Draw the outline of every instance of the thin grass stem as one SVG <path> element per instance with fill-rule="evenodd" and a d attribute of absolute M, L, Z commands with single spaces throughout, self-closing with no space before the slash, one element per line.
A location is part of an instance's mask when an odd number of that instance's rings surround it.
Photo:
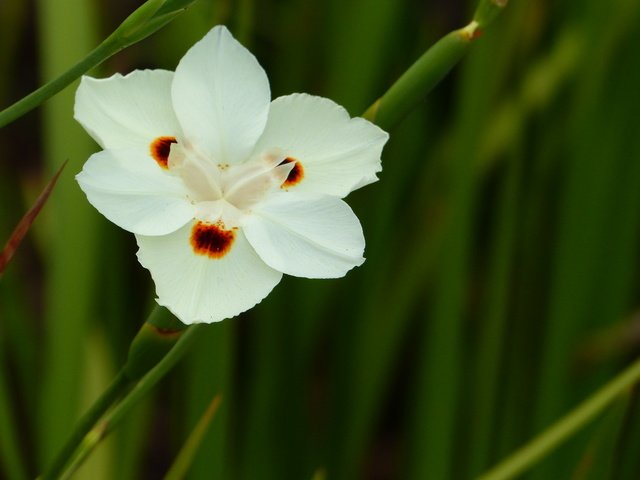
<path fill-rule="evenodd" d="M 640 380 L 640 359 L 637 359 L 634 363 L 590 397 L 585 400 L 576 408 L 530 442 L 490 470 L 478 478 L 478 480 L 504 480 L 512 478 L 524 472 L 530 468 L 546 455 L 583 428 L 615 400 Z"/>
<path fill-rule="evenodd" d="M 57 478 L 67 464 L 69 459 L 73 454 L 78 445 L 85 436 L 106 412 L 127 390 L 131 386 L 131 382 L 122 370 L 106 390 L 81 419 L 78 423 L 75 429 L 49 467 L 42 476 L 42 480 L 53 479 Z"/>
<path fill-rule="evenodd" d="M 95 425 L 84 437 L 70 465 L 60 478 L 68 478 L 78 469 L 103 439 L 107 437 L 123 420 L 131 410 L 151 389 L 158 381 L 164 377 L 189 349 L 200 333 L 204 325 L 200 324 L 189 327 L 170 351 L 152 370 L 139 381 L 135 386 L 106 417 L 103 421 Z"/>

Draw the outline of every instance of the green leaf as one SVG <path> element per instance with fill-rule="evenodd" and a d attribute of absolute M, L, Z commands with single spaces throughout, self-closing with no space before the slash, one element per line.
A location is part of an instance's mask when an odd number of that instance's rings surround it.
<path fill-rule="evenodd" d="M 15 228 L 5 246 L 0 253 L 0 278 L 2 275 L 7 265 L 13 256 L 18 247 L 28 232 L 32 224 L 42 208 L 47 201 L 59 177 L 67 162 L 65 161 L 47 184 L 37 199 L 32 207 L 24 216 Z"/>
<path fill-rule="evenodd" d="M 188 438 L 165 477 L 165 480 L 179 480 L 185 478 L 199 448 L 219 407 L 222 400 L 222 395 L 216 395 L 213 399 Z"/>

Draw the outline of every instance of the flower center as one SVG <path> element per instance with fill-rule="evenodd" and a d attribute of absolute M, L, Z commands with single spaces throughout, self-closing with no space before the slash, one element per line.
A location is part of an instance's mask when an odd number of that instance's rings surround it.
<path fill-rule="evenodd" d="M 196 208 L 196 219 L 202 222 L 213 224 L 221 224 L 228 230 L 242 225 L 243 217 L 270 192 L 275 190 L 285 183 L 297 164 L 284 161 L 284 156 L 274 152 L 265 152 L 239 164 L 218 163 L 192 148 L 179 143 L 171 143 L 168 161 L 169 171 L 181 177 L 189 192 L 189 198 Z"/>

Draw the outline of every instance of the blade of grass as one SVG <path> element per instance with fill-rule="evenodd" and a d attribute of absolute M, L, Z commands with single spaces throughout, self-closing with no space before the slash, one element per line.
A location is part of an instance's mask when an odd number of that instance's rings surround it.
<path fill-rule="evenodd" d="M 93 316 L 92 301 L 99 272 L 95 268 L 96 261 L 97 215 L 89 205 L 72 177 L 63 176 L 59 179 L 55 196 L 51 198 L 50 205 L 46 212 L 48 225 L 44 255 L 46 268 L 44 316 L 43 379 L 39 400 L 38 454 L 41 465 L 47 463 L 71 429 L 79 408 L 79 392 L 82 364 L 78 359 L 84 357 L 84 341 L 89 321 Z M 42 78 L 49 78 L 87 51 L 95 38 L 93 0 L 41 0 L 38 5 Z M 43 119 L 44 151 L 48 166 L 62 158 L 68 158 L 73 173 L 94 149 L 92 141 L 73 120 L 72 109 L 74 92 L 67 88 L 45 106 Z"/>
<path fill-rule="evenodd" d="M 312 445 L 318 440 L 304 431 L 308 426 L 308 399 L 302 395 L 312 376 L 311 369 L 317 346 L 318 333 L 326 324 L 327 317 L 336 318 L 336 306 L 342 304 L 335 294 L 341 290 L 348 290 L 349 279 L 335 281 L 309 289 L 304 281 L 289 279 L 286 286 L 286 300 L 278 294 L 268 302 L 280 301 L 282 308 L 268 310 L 274 314 L 261 315 L 255 327 L 249 327 L 251 340 L 250 370 L 247 398 L 251 399 L 247 408 L 247 418 L 240 463 L 244 478 L 281 478 L 285 471 L 293 476 L 305 475 L 313 461 L 306 458 L 318 454 Z M 274 16 L 274 21 L 279 22 L 281 28 L 295 36 L 295 44 L 303 54 L 319 40 L 306 28 L 298 30 L 298 18 L 309 14 L 307 5 L 300 3 L 288 8 L 284 18 Z M 371 19 L 380 13 L 378 7 L 384 4 L 387 11 L 396 7 L 382 0 L 367 8 L 361 3 L 349 8 L 345 19 L 328 18 L 332 25 L 336 22 L 348 23 L 350 19 L 362 20 L 363 15 Z M 354 64 L 349 63 L 348 72 L 330 64 L 329 71 L 335 71 L 334 79 L 361 72 L 361 52 L 356 56 L 357 47 L 346 54 L 353 56 Z M 302 77 L 309 64 L 303 60 L 291 65 L 291 57 L 286 58 L 286 83 L 292 78 Z M 367 75 L 360 75 L 359 89 L 373 89 L 377 73 L 369 71 Z M 369 42 L 384 41 L 384 29 L 368 32 Z M 361 31 L 347 30 L 342 35 L 357 43 L 362 41 Z M 340 84 L 339 80 L 328 85 L 329 95 L 336 99 L 335 87 Z M 294 317 L 280 312 L 305 312 Z M 291 55 L 291 49 L 288 43 L 283 55 Z M 340 317 L 349 316 L 340 308 Z M 295 22 L 286 22 L 293 17 Z"/>
<path fill-rule="evenodd" d="M 140 297 L 154 298 L 146 287 L 149 279 L 135 261 L 135 240 L 130 233 L 120 229 L 111 223 L 101 230 L 98 250 L 107 254 L 100 257 L 98 267 L 101 274 L 101 293 L 97 301 L 96 329 L 104 334 L 108 345 L 111 364 L 115 366 L 124 364 L 128 356 L 129 345 L 136 334 L 140 324 L 132 319 L 142 318 L 152 309 Z M 154 412 L 152 403 L 148 401 L 137 407 L 131 419 L 111 440 L 116 451 L 112 458 L 113 462 L 111 477 L 121 479 L 134 479 L 140 477 L 139 468 L 145 460 L 145 453 L 148 447 L 148 437 L 150 422 Z"/>
<path fill-rule="evenodd" d="M 399 345 L 407 323 L 400 320 L 410 317 L 394 316 L 398 312 L 412 305 L 413 300 L 401 301 L 399 310 L 389 309 L 395 314 L 390 317 L 385 314 L 390 294 L 383 287 L 378 298 L 385 298 L 385 306 L 379 306 L 372 315 L 363 322 L 363 331 L 358 334 L 346 336 L 358 339 L 344 348 L 355 360 L 349 374 L 341 375 L 343 380 L 337 389 L 350 407 L 337 406 L 336 410 L 344 421 L 336 420 L 337 425 L 345 425 L 330 444 L 335 445 L 332 463 L 332 474 L 344 478 L 354 478 L 361 460 L 360 455 L 366 445 L 366 437 L 373 427 L 372 422 L 376 409 L 384 400 L 380 395 L 386 373 L 390 372 L 392 367 L 391 361 Z M 435 86 L 462 56 L 476 33 L 477 23 L 473 22 L 467 27 L 450 34 L 434 44 L 363 116 L 386 128 L 395 125 Z M 410 271 L 421 272 L 411 278 L 421 278 L 422 268 L 412 269 L 414 265 L 422 265 L 422 262 L 413 262 Z M 432 256 L 428 253 L 422 256 L 428 265 Z M 432 244 L 428 242 L 426 252 L 432 251 Z M 367 308 L 359 310 L 371 313 Z M 356 64 L 353 69 L 361 68 Z M 388 276 L 380 275 L 388 280 Z M 421 292 L 417 289 L 411 292 Z M 341 363 L 339 369 L 344 369 Z"/>
<path fill-rule="evenodd" d="M 197 452 L 218 410 L 222 399 L 221 395 L 216 395 L 211 402 L 180 451 L 170 469 L 165 476 L 165 480 L 178 480 L 185 478 L 191 466 Z"/>
<path fill-rule="evenodd" d="M 344 295 L 357 287 L 357 275 L 361 272 L 354 272 L 347 277 L 310 288 L 304 280 L 289 280 L 285 299 L 282 303 L 283 309 L 268 321 L 279 323 L 278 334 L 267 336 L 274 341 L 274 345 L 261 347 L 265 357 L 272 348 L 279 357 L 277 371 L 277 384 L 270 386 L 269 381 L 256 374 L 257 382 L 269 393 L 261 394 L 270 398 L 270 406 L 260 405 L 254 411 L 277 411 L 277 419 L 270 418 L 271 426 L 254 445 L 265 444 L 279 447 L 275 455 L 264 454 L 272 464 L 276 458 L 278 471 L 289 471 L 292 476 L 305 476 L 320 462 L 326 461 L 320 447 L 324 430 L 317 419 L 310 419 L 311 398 L 304 394 L 307 388 L 320 388 L 318 374 L 313 371 L 323 330 L 333 331 L 328 322 L 344 323 L 358 308 L 351 295 Z M 283 58 L 277 57 L 278 64 L 284 66 L 285 78 L 277 83 L 296 90 L 306 76 L 310 84 L 354 113 L 360 110 L 383 81 L 384 65 L 390 52 L 387 43 L 389 31 L 396 28 L 394 18 L 404 3 L 377 0 L 369 3 L 361 1 L 344 4 L 329 1 L 321 14 L 306 2 L 298 2 L 273 18 L 285 34 L 280 36 L 283 40 L 293 37 L 297 38 L 295 49 L 287 40 L 283 44 Z M 319 62 L 326 62 L 323 82 L 316 86 L 317 68 L 306 60 L 307 52 L 316 48 L 320 53 Z M 324 30 L 315 25 L 315 31 L 299 21 L 300 18 L 315 18 L 318 14 L 326 18 L 329 35 L 318 35 Z M 268 370 L 263 361 L 256 360 L 256 370 Z M 268 338 L 259 334 L 257 342 L 267 344 Z M 352 196 L 349 203 L 356 208 L 357 199 Z M 345 26 L 354 24 L 361 25 L 357 30 Z M 290 312 L 305 312 L 298 316 Z M 248 434 L 252 436 L 257 433 L 252 430 Z M 275 479 L 281 477 L 276 470 Z M 357 89 L 349 88 L 357 83 Z M 293 73 L 291 63 L 295 61 Z"/>
<path fill-rule="evenodd" d="M 58 478 L 67 465 L 71 463 L 67 475 L 73 473 L 82 463 L 95 445 L 92 441 L 99 442 L 102 438 L 103 428 L 98 423 L 108 410 L 129 412 L 141 398 L 174 364 L 190 345 L 193 339 L 186 342 L 181 340 L 191 331 L 199 328 L 191 328 L 177 320 L 168 310 L 163 307 L 156 305 L 132 341 L 129 350 L 127 360 L 112 382 L 77 424 L 43 475 L 44 480 Z M 80 461 L 72 461 L 74 456 L 79 449 Z M 83 441 L 90 444 L 90 448 L 82 444 Z M 188 338 L 194 337 L 192 332 Z M 125 397 L 118 403 L 121 396 Z"/>
<path fill-rule="evenodd" d="M 11 396 L 7 385 L 4 365 L 0 363 L 0 468 L 0 472 L 6 475 L 7 480 L 25 480 L 28 478 L 25 455 L 20 445 L 17 426 L 15 423 L 14 407 L 10 403 Z"/>
<path fill-rule="evenodd" d="M 161 378 L 167 374 L 190 348 L 199 335 L 201 330 L 206 327 L 202 324 L 197 324 L 189 327 L 174 346 L 135 386 L 108 414 L 104 419 L 97 424 L 86 434 L 75 455 L 70 465 L 60 478 L 69 478 L 83 463 L 101 442 L 105 438 L 118 427 L 136 405 L 145 397 Z"/>
<path fill-rule="evenodd" d="M 253 317 L 250 329 L 248 356 L 251 367 L 248 369 L 247 396 L 248 401 L 241 412 L 246 421 L 241 423 L 244 435 L 241 440 L 238 478 L 248 480 L 253 478 L 276 479 L 286 476 L 285 460 L 282 455 L 288 444 L 287 431 L 289 427 L 282 411 L 283 393 L 283 385 L 287 376 L 285 351 L 286 325 L 282 318 L 278 318 L 278 313 L 285 309 L 285 299 L 281 296 L 270 298 L 253 312 L 257 314 Z"/>
<path fill-rule="evenodd" d="M 387 130 L 395 126 L 399 122 L 427 95 L 461 59 L 466 52 L 477 30 L 477 24 L 472 22 L 466 27 L 452 32 L 443 37 L 430 48 L 395 82 L 383 96 L 370 106 L 363 116 Z"/>
<path fill-rule="evenodd" d="M 476 167 L 479 178 L 490 177 L 482 166 L 484 162 L 499 163 L 501 170 L 492 173 L 500 175 L 500 184 L 497 188 L 495 204 L 489 211 L 494 212 L 488 243 L 489 254 L 486 261 L 479 260 L 481 265 L 487 264 L 487 278 L 480 287 L 482 305 L 478 310 L 478 321 L 468 327 L 474 329 L 472 345 L 476 348 L 470 364 L 465 367 L 466 384 L 463 395 L 477 400 L 470 402 L 462 416 L 465 427 L 459 426 L 457 447 L 465 451 L 464 461 L 455 462 L 454 469 L 456 475 L 461 478 L 473 478 L 492 463 L 495 450 L 497 427 L 500 423 L 498 419 L 506 403 L 506 391 L 504 387 L 505 363 L 512 338 L 509 334 L 508 316 L 515 288 L 513 280 L 516 262 L 517 236 L 521 215 L 525 155 L 523 149 L 523 130 L 515 129 L 503 137 L 502 150 L 489 152 L 480 148 L 478 154 L 480 168 Z M 490 67 L 494 91 L 503 90 L 507 84 L 508 69 L 518 69 L 514 64 L 517 56 L 522 54 L 521 38 L 523 27 L 529 21 L 532 5 L 520 2 L 512 4 L 508 12 L 508 20 L 496 26 L 496 37 L 500 40 L 489 47 L 494 54 L 490 62 L 485 61 L 482 69 L 475 72 L 476 77 L 487 75 L 486 70 Z M 497 118 L 493 112 L 490 121 L 483 125 L 481 144 L 496 130 Z M 495 94 L 495 101 L 499 102 L 503 95 Z"/>
<path fill-rule="evenodd" d="M 67 87 L 82 75 L 100 64 L 119 51 L 145 38 L 161 28 L 183 12 L 194 0 L 148 0 L 128 17 L 122 23 L 116 30 L 85 57 L 61 75 L 0 112 L 0 127 L 5 126 L 38 106 Z M 68 14 L 77 12 L 77 7 L 71 4 L 69 9 L 64 11 Z M 77 52 L 88 51 L 85 44 Z M 81 16 L 78 24 L 83 24 Z M 72 62 L 64 61 L 65 66 Z"/>
<path fill-rule="evenodd" d="M 64 443 L 55 459 L 43 474 L 41 478 L 44 480 L 57 478 L 67 463 L 69 458 L 76 449 L 78 443 L 108 409 L 112 405 L 117 401 L 130 385 L 129 380 L 123 372 L 120 372 L 103 392 L 96 402 L 92 404 L 88 411 L 82 416 L 68 440 Z"/>
<path fill-rule="evenodd" d="M 496 461 L 530 438 L 532 419 L 521 414 L 533 410 L 536 388 L 535 375 L 539 367 L 537 359 L 543 335 L 539 325 L 547 310 L 546 298 L 549 280 L 550 260 L 547 252 L 553 243 L 553 230 L 549 228 L 550 213 L 555 211 L 556 199 L 553 183 L 557 171 L 558 151 L 565 140 L 561 126 L 565 123 L 562 118 L 551 112 L 540 120 L 548 129 L 548 134 L 540 138 L 535 148 L 528 151 L 522 188 L 521 204 L 516 243 L 516 267 L 514 271 L 512 303 L 507 331 L 506 357 L 501 369 L 503 377 L 501 393 L 501 408 L 496 413 L 496 434 L 492 443 L 491 460 Z"/>
<path fill-rule="evenodd" d="M 329 52 L 327 80 L 327 90 L 332 98 L 351 112 L 361 112 L 375 95 L 384 72 L 387 57 L 392 54 L 393 32 L 397 32 L 401 8 L 405 2 L 393 0 L 359 0 L 348 2 L 333 1 L 329 5 L 329 34 L 325 36 L 328 44 L 325 51 Z M 351 27 L 358 24 L 357 30 Z"/>
<path fill-rule="evenodd" d="M 471 163 L 474 141 L 468 128 L 466 138 L 460 141 L 461 148 L 452 163 L 449 179 L 453 181 L 448 216 L 444 228 L 445 243 L 439 255 L 438 270 L 433 309 L 428 328 L 423 333 L 425 341 L 422 345 L 417 363 L 418 376 L 413 394 L 411 438 L 408 479 L 421 479 L 425 478 L 448 479 L 451 463 L 461 368 L 462 352 L 460 348 L 462 329 L 462 316 L 469 249 L 472 233 L 471 226 L 472 208 L 475 191 L 473 168 Z M 482 110 L 469 108 L 469 112 Z"/>
<path fill-rule="evenodd" d="M 48 199 L 59 177 L 67 163 L 65 160 L 45 187 L 30 210 L 25 214 L 12 233 L 9 239 L 0 254 L 0 278 L 1 278 L 7 265 L 32 225 L 40 211 Z"/>
<path fill-rule="evenodd" d="M 636 307 L 636 267 L 639 254 L 637 246 L 640 242 L 640 193 L 637 186 L 640 181 L 640 162 L 624 160 L 640 158 L 640 142 L 635 135 L 635 130 L 632 124 L 623 124 L 618 142 L 616 157 L 620 159 L 615 181 L 616 187 L 611 196 L 605 229 L 608 236 L 605 250 L 608 255 L 601 257 L 599 277 L 605 280 L 598 290 L 603 299 L 598 310 L 593 313 L 609 320 L 605 325 L 609 325 L 618 318 L 627 316 L 629 310 Z M 640 96 L 634 86 L 640 81 L 640 62 L 630 56 L 617 64 L 626 66 L 618 72 L 624 76 L 624 84 L 615 80 L 615 86 L 621 94 L 618 100 L 609 100 L 623 106 L 618 121 L 640 115 Z M 608 363 L 592 369 L 592 376 L 604 377 L 610 375 L 611 368 Z M 627 445 L 621 444 L 617 447 L 623 452 L 627 450 Z M 611 115 L 610 120 L 615 121 L 617 115 Z M 611 475 L 599 478 L 619 478 Z M 611 75 L 614 79 L 618 77 L 614 71 Z M 633 92 L 624 96 L 621 92 Z"/>
<path fill-rule="evenodd" d="M 373 239 L 368 246 L 369 263 L 363 266 L 364 277 L 358 291 L 349 288 L 349 301 L 355 304 L 352 317 L 338 326 L 336 333 L 339 350 L 336 356 L 334 388 L 336 392 L 329 431 L 330 460 L 327 468 L 332 478 L 345 479 L 356 478 L 362 466 L 364 454 L 376 425 L 377 415 L 385 402 L 385 388 L 389 381 L 412 318 L 412 312 L 430 276 L 441 237 L 428 218 L 421 219 L 420 225 L 414 225 L 420 239 L 415 245 L 407 245 L 404 238 L 390 238 L 388 225 L 395 223 L 399 208 L 389 207 L 393 222 L 384 216 L 385 208 L 374 209 L 381 231 L 377 240 Z M 414 115 L 396 131 L 393 144 L 388 147 L 387 158 L 416 158 L 416 164 L 421 163 L 423 152 L 417 150 L 411 139 L 422 134 L 425 128 L 424 115 Z M 403 177 L 399 174 L 399 179 L 381 184 L 380 202 L 391 197 L 404 188 Z M 408 255 L 396 257 L 387 255 L 388 251 L 401 251 L 407 249 Z M 420 191 L 431 192 L 429 183 L 421 182 Z M 389 281 L 397 277 L 402 281 Z M 430 181 L 432 176 L 426 176 L 425 180 Z"/>
<path fill-rule="evenodd" d="M 636 151 L 636 141 L 621 143 L 619 131 L 609 128 L 612 123 L 626 129 L 630 105 L 637 105 L 637 96 L 631 80 L 638 77 L 630 74 L 637 70 L 637 59 L 629 57 L 621 64 L 613 63 L 612 49 L 618 44 L 626 41 L 619 23 L 603 32 L 598 24 L 593 26 L 600 36 L 590 49 L 593 65 L 599 65 L 593 70 L 591 61 L 580 77 L 588 78 L 577 92 L 575 100 L 576 123 L 572 134 L 566 174 L 567 179 L 561 201 L 557 245 L 555 252 L 547 329 L 543 346 L 536 418 L 538 429 L 545 425 L 582 391 L 598 379 L 594 374 L 580 382 L 569 371 L 578 340 L 588 329 L 616 321 L 623 312 L 625 299 L 618 296 L 610 297 L 600 294 L 614 280 L 596 272 L 611 271 L 608 265 L 612 242 L 610 238 L 612 213 L 617 216 L 617 210 L 613 203 L 619 190 L 617 175 L 629 175 L 626 159 L 629 151 Z M 551 474 L 560 474 L 570 468 L 569 454 L 561 458 L 551 457 L 536 471 L 542 479 Z M 629 5 L 600 6 L 594 10 L 602 18 L 618 18 L 622 13 L 629 14 Z M 622 292 L 628 291 L 628 286 L 622 285 Z M 634 25 L 626 17 L 626 25 Z M 611 97 L 619 95 L 617 102 Z"/>
<path fill-rule="evenodd" d="M 417 360 L 417 367 L 409 429 L 410 440 L 407 479 L 446 479 L 451 478 L 460 410 L 463 406 L 460 402 L 465 359 L 464 340 L 464 324 L 471 245 L 475 234 L 473 226 L 479 177 L 475 168 L 483 131 L 477 126 L 484 124 L 486 118 L 490 118 L 493 89 L 500 85 L 482 72 L 488 64 L 500 66 L 500 51 L 495 48 L 503 41 L 499 31 L 492 36 L 487 34 L 482 45 L 472 53 L 463 69 L 463 82 L 460 89 L 454 128 L 455 148 L 446 172 L 448 195 L 443 230 L 444 240 L 437 267 L 433 303 L 428 314 L 423 315 L 429 322 L 422 330 L 423 338 Z"/>
<path fill-rule="evenodd" d="M 114 374 L 114 367 L 109 354 L 104 336 L 100 330 L 95 329 L 89 334 L 88 343 L 90 347 L 86 352 L 87 357 L 85 361 L 87 368 L 84 373 L 82 399 L 82 406 L 87 409 L 91 407 L 91 403 L 107 388 Z M 93 457 L 78 471 L 78 478 L 89 478 L 93 480 L 109 480 L 115 478 L 115 466 L 116 445 L 113 438 L 106 443 L 100 454 Z"/>
<path fill-rule="evenodd" d="M 114 478 L 123 479 L 136 479 L 144 477 L 144 472 L 149 469 L 144 454 L 148 446 L 149 432 L 152 431 L 153 411 L 154 404 L 152 398 L 147 398 L 140 401 L 138 405 L 133 409 L 130 415 L 130 420 L 123 425 L 119 431 L 115 433 L 112 439 L 119 448 L 117 460 L 117 469 Z"/>
<path fill-rule="evenodd" d="M 3 352 L 2 361 L 15 370 L 16 389 L 24 404 L 25 411 L 34 412 L 37 394 L 37 353 L 39 349 L 35 329 L 35 310 L 31 295 L 33 291 L 31 280 L 27 269 L 29 258 L 25 255 L 17 257 L 14 268 L 8 270 L 0 283 L 0 351 Z M 20 195 L 18 185 L 12 179 L 11 170 L 7 169 L 5 164 L 0 164 L 0 183 L 0 217 L 5 221 L 0 223 L 0 238 L 8 238 L 12 233 L 11 229 L 20 221 L 20 213 L 16 208 L 16 200 Z M 34 425 L 30 423 L 22 425 L 24 432 L 31 432 Z M 5 380 L 5 385 L 10 382 Z M 24 209 L 19 207 L 20 212 Z"/>
<path fill-rule="evenodd" d="M 531 118 L 535 113 L 549 108 L 551 104 L 564 89 L 565 85 L 576 76 L 578 67 L 586 52 L 582 34 L 574 27 L 568 27 L 559 36 L 549 53 L 541 57 L 530 66 L 516 92 L 513 96 L 502 100 L 502 104 L 493 113 L 491 122 L 487 127 L 480 150 L 479 161 L 482 170 L 489 170 L 496 162 L 504 157 L 504 153 L 508 151 L 512 139 L 522 136 Z"/>
<path fill-rule="evenodd" d="M 522 154 L 515 154 L 508 161 L 494 210 L 497 215 L 492 233 L 487 297 L 484 315 L 480 318 L 477 351 L 474 360 L 471 391 L 474 399 L 469 409 L 468 464 L 466 478 L 472 478 L 488 467 L 493 437 L 496 415 L 500 397 L 501 362 L 505 360 L 506 327 L 508 306 L 511 290 L 511 283 L 516 226 L 519 212 L 518 204 L 521 170 Z"/>
<path fill-rule="evenodd" d="M 631 394 L 626 394 L 617 399 L 596 426 L 594 432 L 591 436 L 589 444 L 583 455 L 572 476 L 572 480 L 596 480 L 617 478 L 612 475 L 613 465 L 617 440 L 619 437 L 625 417 L 625 412 L 629 407 Z"/>
<path fill-rule="evenodd" d="M 582 402 L 578 406 L 520 449 L 487 472 L 480 476 L 478 480 L 504 480 L 516 477 L 530 468 L 551 451 L 582 429 L 613 402 L 628 391 L 635 384 L 640 380 L 640 360 L 637 360 L 604 386 Z"/>
<path fill-rule="evenodd" d="M 204 437 L 191 466 L 189 478 L 205 480 L 209 478 L 228 478 L 230 474 L 233 431 L 230 423 L 233 403 L 235 396 L 233 379 L 236 330 L 237 326 L 234 321 L 225 321 L 213 328 L 202 331 L 200 338 L 185 362 L 186 400 L 184 426 L 192 429 L 204 408 L 216 392 L 221 392 L 225 400 L 216 414 L 216 420 Z"/>

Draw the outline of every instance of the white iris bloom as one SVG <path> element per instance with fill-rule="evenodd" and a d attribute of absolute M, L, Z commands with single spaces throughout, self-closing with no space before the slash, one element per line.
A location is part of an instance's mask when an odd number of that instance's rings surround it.
<path fill-rule="evenodd" d="M 213 322 L 234 316 L 259 303 L 280 281 L 283 273 L 306 278 L 336 278 L 363 262 L 364 240 L 360 222 L 342 198 L 352 191 L 377 180 L 376 173 L 381 170 L 380 155 L 389 134 L 362 118 L 351 118 L 343 108 L 328 99 L 299 93 L 270 100 L 269 79 L 253 55 L 231 36 L 225 27 L 217 26 L 191 48 L 181 60 L 175 72 L 147 69 L 105 79 L 83 78 L 76 96 L 75 117 L 104 150 L 91 156 L 76 179 L 92 205 L 116 225 L 137 235 L 139 262 L 152 273 L 159 302 L 185 323 Z"/>

